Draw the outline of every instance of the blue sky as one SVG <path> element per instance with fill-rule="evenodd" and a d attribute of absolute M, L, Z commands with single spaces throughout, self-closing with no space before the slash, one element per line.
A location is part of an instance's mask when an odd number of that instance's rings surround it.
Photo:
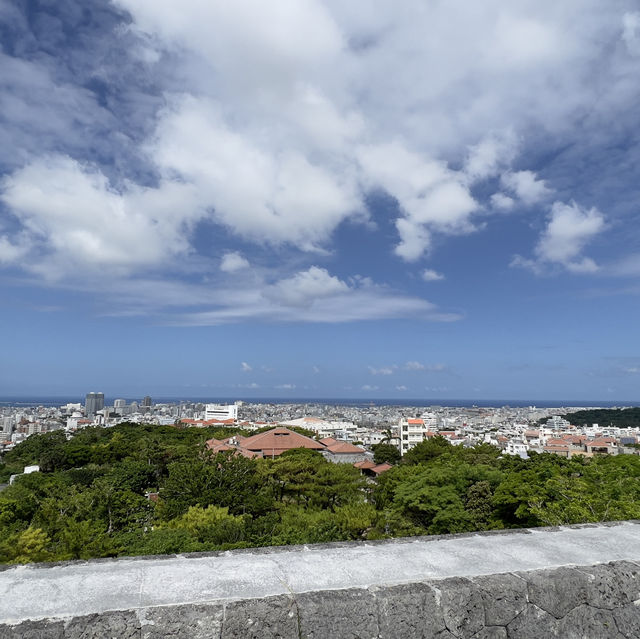
<path fill-rule="evenodd" d="M 31 0 L 27 2 L 0 0 L 0 328 L 0 395 L 66 395 L 101 389 L 111 396 L 316 397 L 640 400 L 639 299 L 640 255 L 640 12 L 635 1 L 498 2 L 403 2 L 400 7 L 377 0 L 174 1 L 170 0 Z"/>

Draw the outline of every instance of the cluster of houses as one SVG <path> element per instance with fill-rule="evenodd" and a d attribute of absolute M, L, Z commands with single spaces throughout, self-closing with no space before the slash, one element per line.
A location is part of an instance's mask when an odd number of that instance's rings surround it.
<path fill-rule="evenodd" d="M 248 437 L 236 435 L 223 439 L 211 439 L 206 442 L 207 448 L 214 453 L 223 452 L 231 452 L 250 458 L 264 458 L 273 459 L 290 450 L 302 448 L 319 452 L 329 461 L 335 463 L 349 463 L 360 469 L 364 474 L 376 476 L 392 467 L 389 463 L 378 464 L 374 463 L 372 453 L 360 447 L 345 441 L 340 441 L 330 437 L 325 437 L 318 440 L 308 437 L 284 427 L 280 426 Z"/>
<path fill-rule="evenodd" d="M 501 449 L 507 454 L 520 456 L 526 458 L 530 452 L 551 453 L 569 458 L 577 455 L 589 457 L 596 455 L 640 454 L 640 432 L 630 428 L 608 427 L 600 427 L 596 424 L 581 426 L 573 425 L 568 421 L 557 416 L 551 418 L 543 425 L 533 428 L 528 424 L 514 423 L 496 426 L 481 428 L 476 425 L 469 427 L 464 424 L 455 430 L 440 429 L 431 415 L 426 415 L 422 418 L 401 419 L 398 425 L 400 452 L 404 454 L 419 442 L 437 436 L 442 436 L 454 445 L 464 444 L 468 446 L 483 443 L 489 443 Z"/>

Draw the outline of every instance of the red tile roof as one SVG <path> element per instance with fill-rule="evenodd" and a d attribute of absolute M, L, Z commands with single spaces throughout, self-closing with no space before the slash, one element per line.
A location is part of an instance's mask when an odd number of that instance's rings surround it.
<path fill-rule="evenodd" d="M 387 462 L 385 462 L 374 466 L 374 467 L 370 469 L 377 475 L 378 475 L 392 468 L 393 466 Z"/>
<path fill-rule="evenodd" d="M 242 443 L 242 447 L 248 450 L 262 453 L 264 457 L 278 456 L 287 450 L 291 450 L 297 448 L 305 448 L 313 450 L 325 450 L 325 446 L 314 440 L 283 427 L 278 427 L 263 433 L 258 434 L 244 439 Z"/>
<path fill-rule="evenodd" d="M 337 442 L 334 444 L 327 446 L 327 450 L 332 454 L 360 454 L 365 453 L 364 449 L 346 442 Z"/>

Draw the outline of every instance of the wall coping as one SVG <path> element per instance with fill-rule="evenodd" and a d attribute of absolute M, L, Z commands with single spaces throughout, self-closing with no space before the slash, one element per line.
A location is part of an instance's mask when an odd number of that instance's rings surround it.
<path fill-rule="evenodd" d="M 37 564 L 6 567 L 0 573 L 0 622 L 12 624 L 27 620 L 74 617 L 110 611 L 188 604 L 219 603 L 309 592 L 389 586 L 456 577 L 474 577 L 493 574 L 640 560 L 640 520 L 597 524 L 395 539 L 376 542 L 341 542 L 329 544 L 236 550 L 223 552 Z"/>

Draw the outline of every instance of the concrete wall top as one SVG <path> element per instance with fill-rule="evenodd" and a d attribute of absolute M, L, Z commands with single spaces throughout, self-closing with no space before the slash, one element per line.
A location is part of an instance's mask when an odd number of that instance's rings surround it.
<path fill-rule="evenodd" d="M 640 561 L 640 521 L 618 523 L 402 539 L 380 542 L 360 542 L 223 552 L 219 553 L 132 558 L 7 567 L 0 571 L 0 624 L 57 617 L 70 617 L 136 608 L 234 601 L 300 593 L 394 585 L 453 577 L 467 577 L 577 565 L 601 564 L 614 561 Z"/>

